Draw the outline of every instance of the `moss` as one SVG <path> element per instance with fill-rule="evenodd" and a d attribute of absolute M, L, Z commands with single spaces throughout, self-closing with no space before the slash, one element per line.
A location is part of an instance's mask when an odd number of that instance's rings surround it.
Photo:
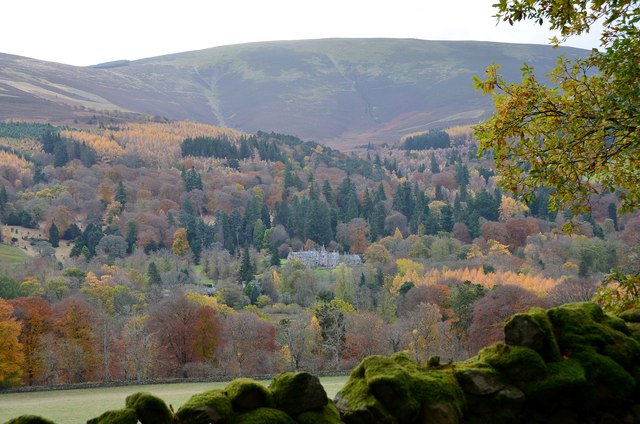
<path fill-rule="evenodd" d="M 363 422 L 395 420 L 400 423 L 419 421 L 432 405 L 440 405 L 439 410 L 452 411 L 456 418 L 460 418 L 465 407 L 464 395 L 451 369 L 427 370 L 422 368 L 406 354 L 397 354 L 390 357 L 373 356 L 365 359 L 361 364 L 364 369 L 364 378 L 359 377 L 360 371 L 354 373 L 346 385 L 336 397 L 336 402 L 345 422 Z M 391 410 L 394 419 L 389 418 Z"/>
<path fill-rule="evenodd" d="M 163 400 L 149 393 L 144 392 L 140 392 L 131 395 L 126 398 L 126 407 L 129 408 L 134 409 L 141 424 L 168 424 L 173 423 L 173 414 L 169 409 Z"/>
<path fill-rule="evenodd" d="M 87 421 L 87 424 L 137 424 L 138 418 L 135 410 L 130 408 L 124 408 L 124 409 L 108 411 L 97 417 Z"/>
<path fill-rule="evenodd" d="M 4 424 L 56 424 L 52 421 L 39 416 L 31 415 L 21 415 L 21 416 L 11 419 Z"/>
<path fill-rule="evenodd" d="M 599 307 L 592 303 L 577 303 L 551 309 L 548 313 L 552 323 L 556 329 L 557 339 L 562 352 L 566 357 L 577 359 L 582 365 L 592 390 L 592 400 L 620 403 L 633 393 L 637 383 L 634 377 L 637 365 L 640 360 L 640 343 L 629 335 L 630 331 L 623 321 L 618 318 L 605 315 Z"/>
<path fill-rule="evenodd" d="M 176 415 L 181 422 L 192 424 L 203 424 L 223 422 L 228 422 L 233 418 L 234 414 L 230 400 L 222 389 L 215 389 L 194 395 L 183 405 L 177 411 Z"/>
<path fill-rule="evenodd" d="M 393 417 L 389 412 L 375 396 L 371 392 L 364 377 L 366 365 L 381 358 L 380 356 L 370 356 L 362 361 L 352 372 L 350 377 L 345 385 L 337 394 L 335 398 L 335 403 L 341 415 L 344 422 L 354 424 L 367 424 L 377 422 L 393 422 Z"/>
<path fill-rule="evenodd" d="M 633 308 L 635 309 L 631 309 L 624 311 L 618 315 L 619 317 L 620 318 L 626 322 L 639 323 L 640 323 L 640 308 Z"/>
<path fill-rule="evenodd" d="M 269 387 L 271 391 L 276 408 L 280 409 L 286 412 L 291 416 L 295 416 L 303 412 L 324 407 L 327 403 L 328 399 L 325 391 L 318 377 L 312 375 L 306 372 L 295 373 L 291 372 L 286 372 L 275 377 L 272 381 Z"/>
<path fill-rule="evenodd" d="M 533 349 L 541 355 L 546 362 L 561 360 L 560 350 L 554 334 L 552 325 L 545 309 L 535 307 L 530 309 L 527 313 L 517 314 L 508 319 L 505 324 L 505 335 L 507 344 L 513 344 L 514 338 L 518 338 L 527 343 L 521 345 Z M 520 326 L 530 327 L 532 331 L 527 335 L 534 337 L 527 337 L 520 331 L 518 331 Z M 515 337 L 509 337 L 513 331 Z"/>
<path fill-rule="evenodd" d="M 546 364 L 540 355 L 535 351 L 527 347 L 515 346 L 510 346 L 498 341 L 497 343 L 480 351 L 477 356 L 476 361 L 484 362 L 503 374 L 510 381 L 517 386 L 521 387 L 527 383 L 541 380 L 546 377 Z"/>
<path fill-rule="evenodd" d="M 610 357 L 601 354 L 597 352 L 592 348 L 588 348 L 574 356 L 581 362 L 585 370 L 587 379 L 593 389 L 594 400 L 600 401 L 602 404 L 617 403 L 624 402 L 629 398 L 636 388 L 636 382 L 632 375 L 619 364 Z"/>
<path fill-rule="evenodd" d="M 635 340 L 639 342 L 640 342 L 640 323 L 631 322 L 627 322 L 626 325 L 629 332 L 629 336 L 633 338 Z"/>
<path fill-rule="evenodd" d="M 266 387 L 254 380 L 246 378 L 238 378 L 228 383 L 224 390 L 231 401 L 234 412 L 244 412 L 259 408 L 269 408 L 274 406 L 272 394 Z"/>
<path fill-rule="evenodd" d="M 320 409 L 305 412 L 295 417 L 297 424 L 339 424 L 343 422 L 341 419 L 340 414 L 334 403 L 330 400 L 325 406 Z"/>
<path fill-rule="evenodd" d="M 296 421 L 283 411 L 271 408 L 258 408 L 237 416 L 232 422 L 232 424 L 296 424 Z"/>
<path fill-rule="evenodd" d="M 435 368 L 440 366 L 440 359 L 442 359 L 438 356 L 433 356 L 428 358 L 427 365 L 430 368 Z"/>
<path fill-rule="evenodd" d="M 546 378 L 538 382 L 532 383 L 525 387 L 525 392 L 528 398 L 533 401 L 542 404 L 561 402 L 562 403 L 574 403 L 578 404 L 585 401 L 589 386 L 584 368 L 577 360 L 569 359 L 548 364 L 547 370 L 548 374 Z"/>
<path fill-rule="evenodd" d="M 633 366 L 640 358 L 640 343 L 629 335 L 629 331 L 626 325 L 619 319 L 605 315 L 599 307 L 592 303 L 575 303 L 551 309 L 547 312 L 556 330 L 557 339 L 563 355 L 570 357 L 576 353 L 582 351 L 589 346 L 593 348 L 599 353 L 609 356 L 625 368 Z"/>

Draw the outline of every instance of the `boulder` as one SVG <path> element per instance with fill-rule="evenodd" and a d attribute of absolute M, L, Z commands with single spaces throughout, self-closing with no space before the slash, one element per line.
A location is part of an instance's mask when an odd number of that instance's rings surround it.
<path fill-rule="evenodd" d="M 507 345 L 527 347 L 535 351 L 542 356 L 545 361 L 558 361 L 561 357 L 559 348 L 553 332 L 552 326 L 545 310 L 541 308 L 532 308 L 529 312 L 513 315 L 505 324 L 505 342 Z"/>
<path fill-rule="evenodd" d="M 463 391 L 468 394 L 485 396 L 494 394 L 505 388 L 507 384 L 499 374 L 492 370 L 470 369 L 464 369 L 455 373 L 455 375 Z"/>
<path fill-rule="evenodd" d="M 4 424 L 56 424 L 52 421 L 39 416 L 31 415 L 24 415 L 11 419 Z"/>
<path fill-rule="evenodd" d="M 127 397 L 125 403 L 126 407 L 134 409 L 141 424 L 171 424 L 174 422 L 173 415 L 163 400 L 149 393 L 143 392 L 138 392 Z"/>
<path fill-rule="evenodd" d="M 631 309 L 624 311 L 617 316 L 628 323 L 640 323 L 640 308 L 633 308 L 635 309 Z"/>
<path fill-rule="evenodd" d="M 339 424 L 343 423 L 338 410 L 333 402 L 329 400 L 325 406 L 319 409 L 304 412 L 294 418 L 298 424 Z"/>
<path fill-rule="evenodd" d="M 224 390 L 231 402 L 232 407 L 235 412 L 244 412 L 260 408 L 270 408 L 274 406 L 273 398 L 271 392 L 263 385 L 254 380 L 246 378 L 238 378 L 228 383 Z"/>
<path fill-rule="evenodd" d="M 176 413 L 179 422 L 193 424 L 220 424 L 230 422 L 235 415 L 233 411 L 231 401 L 223 390 L 219 389 L 216 389 L 194 395 L 184 404 L 180 407 Z"/>
<path fill-rule="evenodd" d="M 237 416 L 232 422 L 232 424 L 296 424 L 296 422 L 287 414 L 283 411 L 271 408 L 257 408 Z"/>
<path fill-rule="evenodd" d="M 87 421 L 87 424 L 138 424 L 138 418 L 135 410 L 130 408 L 124 408 L 124 409 L 108 411 L 97 417 Z"/>
<path fill-rule="evenodd" d="M 387 422 L 408 423 L 423 422 L 425 416 L 435 416 L 444 411 L 454 411 L 445 415 L 455 418 L 455 423 L 461 417 L 465 404 L 464 395 L 453 374 L 452 369 L 440 369 L 434 370 L 423 368 L 405 354 L 400 353 L 390 357 L 374 356 L 367 358 L 353 371 L 347 384 L 336 396 L 335 403 L 346 423 L 358 423 Z"/>
<path fill-rule="evenodd" d="M 328 402 L 327 394 L 318 377 L 306 372 L 292 373 L 294 372 L 285 372 L 275 377 L 272 381 L 269 387 L 272 393 L 275 407 L 286 412 L 291 416 L 295 416 L 307 411 L 318 409 L 322 409 Z"/>

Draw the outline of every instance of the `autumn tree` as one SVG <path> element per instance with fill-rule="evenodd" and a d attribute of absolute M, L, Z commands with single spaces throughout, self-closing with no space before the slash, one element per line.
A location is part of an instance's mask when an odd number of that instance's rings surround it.
<path fill-rule="evenodd" d="M 420 303 L 408 316 L 408 330 L 405 336 L 409 339 L 408 347 L 415 360 L 420 363 L 426 363 L 430 357 L 439 353 L 438 351 L 442 344 L 443 339 L 441 332 L 440 325 L 442 321 L 442 316 L 439 306 L 429 303 Z"/>
<path fill-rule="evenodd" d="M 566 207 L 575 215 L 588 210 L 590 195 L 615 190 L 621 198 L 620 210 L 628 212 L 640 205 L 640 175 L 637 171 L 637 159 L 640 155 L 640 123 L 638 116 L 640 73 L 640 28 L 638 24 L 639 4 L 634 0 L 588 2 L 584 1 L 539 0 L 529 1 L 502 0 L 496 4 L 498 18 L 513 24 L 527 19 L 543 24 L 547 22 L 551 29 L 559 31 L 563 41 L 569 37 L 587 32 L 599 21 L 603 26 L 599 50 L 593 50 L 587 57 L 559 58 L 557 67 L 551 72 L 549 85 L 539 80 L 530 66 L 523 66 L 521 83 L 508 83 L 499 73 L 497 64 L 488 68 L 484 79 L 476 78 L 476 88 L 492 96 L 497 111 L 487 122 L 476 127 L 476 136 L 480 142 L 480 151 L 492 151 L 503 187 L 529 200 L 537 187 L 550 187 L 550 206 L 554 209 Z"/>
<path fill-rule="evenodd" d="M 12 315 L 14 308 L 7 300 L 0 298 L 0 387 L 5 386 L 12 386 L 18 382 L 22 371 L 22 366 L 24 361 L 23 346 L 19 339 L 22 325 Z"/>
<path fill-rule="evenodd" d="M 503 326 L 504 322 L 512 315 L 519 312 L 524 312 L 534 306 L 538 306 L 542 307 L 546 306 L 545 301 L 532 292 L 517 286 L 512 285 L 496 286 L 488 293 L 473 304 L 472 320 L 468 330 L 468 338 L 469 348 L 471 353 L 476 353 L 483 347 L 491 344 L 504 338 Z"/>
<path fill-rule="evenodd" d="M 174 240 L 171 248 L 172 252 L 179 256 L 185 256 L 189 249 L 189 243 L 187 239 L 187 230 L 183 228 L 178 228 L 174 234 Z"/>
<path fill-rule="evenodd" d="M 292 371 L 297 371 L 301 369 L 307 357 L 311 352 L 314 335 L 313 330 L 312 315 L 308 313 L 304 313 L 288 318 L 284 318 L 280 320 L 277 328 L 277 338 L 280 345 L 286 352 L 285 357 L 289 362 L 289 366 Z"/>
<path fill-rule="evenodd" d="M 148 322 L 149 330 L 154 336 L 160 348 L 164 350 L 171 361 L 172 368 L 176 374 L 182 377 L 188 377 L 187 365 L 194 361 L 196 357 L 195 347 L 197 336 L 195 329 L 195 324 L 198 318 L 199 306 L 189 300 L 181 293 L 176 293 L 172 297 L 157 305 L 151 310 Z"/>
<path fill-rule="evenodd" d="M 55 341 L 45 344 L 50 352 L 45 353 L 46 361 L 45 367 L 51 373 L 55 373 L 57 382 L 74 383 L 86 381 L 92 378 L 100 368 L 98 364 L 98 348 L 94 325 L 95 319 L 94 307 L 80 296 L 66 298 L 54 306 L 53 315 L 53 326 Z"/>
<path fill-rule="evenodd" d="M 229 316 L 224 320 L 222 337 L 224 341 L 223 354 L 225 369 L 234 374 L 239 375 L 263 374 L 273 372 L 275 368 L 276 336 L 275 327 L 268 322 L 262 320 L 252 313 L 246 312 L 239 312 Z"/>
<path fill-rule="evenodd" d="M 345 349 L 344 357 L 358 363 L 366 357 L 376 354 L 383 354 L 390 353 L 385 342 L 385 334 L 384 330 L 386 325 L 382 319 L 374 312 L 365 312 L 347 315 L 346 324 Z"/>
<path fill-rule="evenodd" d="M 23 344 L 24 351 L 23 380 L 25 384 L 32 385 L 40 382 L 43 364 L 41 355 L 42 345 L 41 337 L 51 329 L 50 317 L 52 312 L 50 304 L 44 299 L 40 297 L 17 298 L 11 302 L 14 308 L 13 315 L 22 325 L 19 340 Z"/>
<path fill-rule="evenodd" d="M 342 356 L 346 339 L 346 315 L 356 312 L 352 306 L 345 302 L 339 299 L 334 299 L 329 302 L 321 302 L 315 305 L 315 315 L 321 328 L 321 332 L 323 341 L 323 345 L 333 358 L 335 370 L 340 370 Z"/>
<path fill-rule="evenodd" d="M 127 381 L 144 381 L 152 377 L 154 372 L 154 367 L 159 361 L 160 350 L 157 341 L 150 332 L 143 317 L 139 316 L 134 316 L 125 323 L 121 331 L 122 354 L 120 358 L 120 362 L 123 370 L 123 379 Z"/>

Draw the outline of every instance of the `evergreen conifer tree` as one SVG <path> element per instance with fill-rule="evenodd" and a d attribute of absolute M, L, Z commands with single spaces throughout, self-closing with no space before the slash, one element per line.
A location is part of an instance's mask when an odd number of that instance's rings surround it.
<path fill-rule="evenodd" d="M 57 225 L 54 223 L 52 223 L 49 229 L 49 242 L 51 243 L 52 247 L 59 247 L 60 234 Z"/>
<path fill-rule="evenodd" d="M 239 283 L 247 283 L 253 280 L 254 276 L 254 269 L 251 260 L 249 252 L 248 246 L 245 245 L 243 252 L 239 273 Z"/>

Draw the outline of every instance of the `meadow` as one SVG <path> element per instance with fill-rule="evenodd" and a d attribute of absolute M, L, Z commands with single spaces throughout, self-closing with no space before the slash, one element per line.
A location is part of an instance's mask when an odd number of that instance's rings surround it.
<path fill-rule="evenodd" d="M 27 259 L 27 255 L 23 251 L 18 248 L 3 244 L 0 244 L 0 265 L 4 264 L 5 266 L 14 267 L 19 265 L 23 263 Z"/>
<path fill-rule="evenodd" d="M 4 422 L 12 418 L 26 414 L 40 415 L 57 423 L 84 423 L 89 419 L 95 417 L 108 410 L 124 408 L 125 404 L 125 398 L 131 394 L 142 391 L 151 393 L 159 397 L 176 410 L 194 394 L 217 388 L 224 388 L 227 382 L 208 382 L 204 383 L 182 383 L 96 388 L 19 393 L 12 393 L 0 394 L 0 422 Z M 348 376 L 333 376 L 331 377 L 322 377 L 321 381 L 329 398 L 333 399 L 334 395 L 345 385 Z M 271 381 L 261 381 L 261 383 L 268 386 Z"/>

